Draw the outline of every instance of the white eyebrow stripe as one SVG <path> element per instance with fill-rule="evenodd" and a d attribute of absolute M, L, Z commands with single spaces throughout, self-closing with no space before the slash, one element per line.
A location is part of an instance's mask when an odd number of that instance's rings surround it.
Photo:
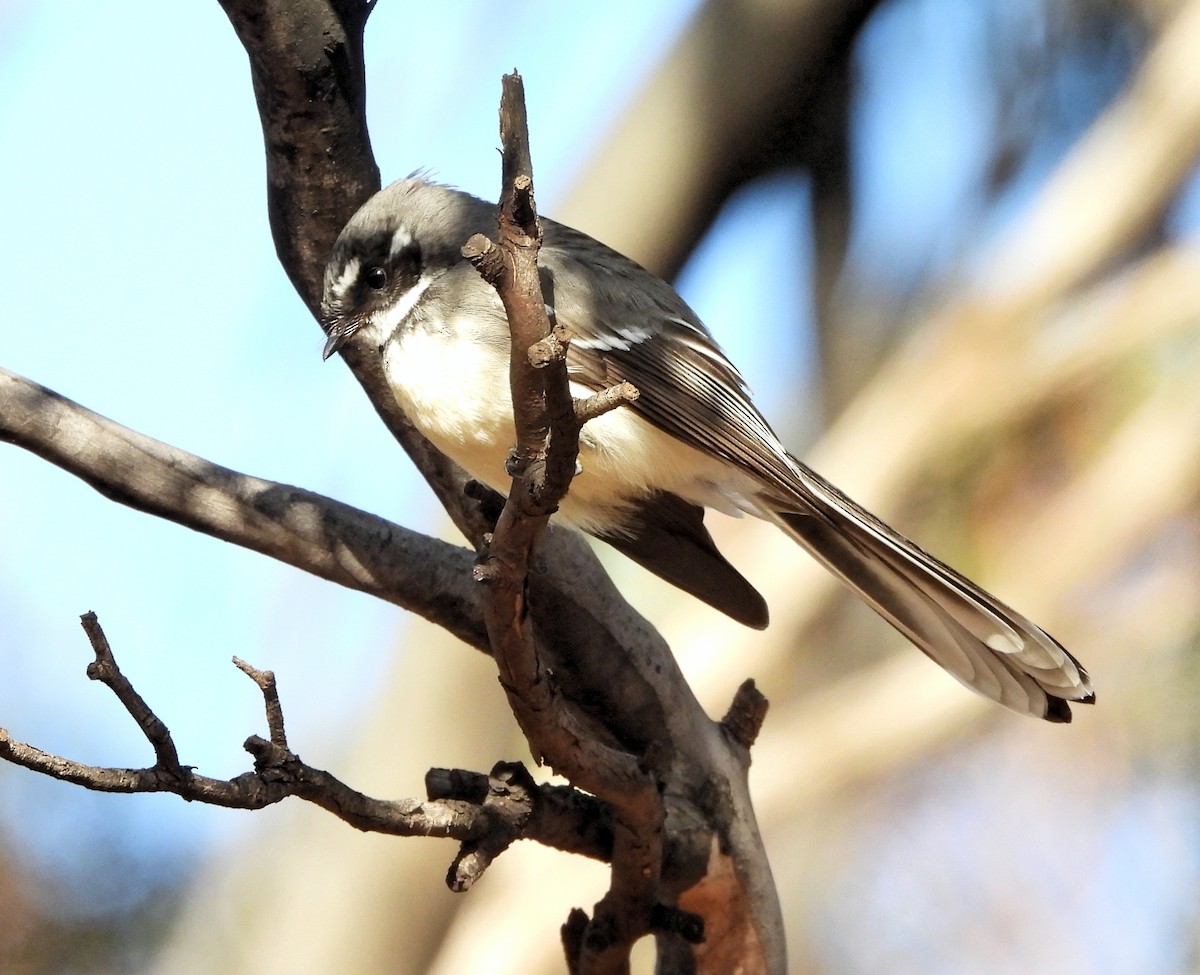
<path fill-rule="evenodd" d="M 389 252 L 389 257 L 393 257 L 412 244 L 413 240 L 411 233 L 405 225 L 400 225 L 394 233 L 392 239 Z"/>
<path fill-rule="evenodd" d="M 361 268 L 361 260 L 357 257 L 352 257 L 347 262 L 338 278 L 332 284 L 330 290 L 338 298 L 343 297 L 357 279 Z"/>

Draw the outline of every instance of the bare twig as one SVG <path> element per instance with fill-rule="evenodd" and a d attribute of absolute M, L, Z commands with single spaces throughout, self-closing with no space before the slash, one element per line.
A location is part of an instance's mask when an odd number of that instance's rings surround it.
<path fill-rule="evenodd" d="M 235 659 L 236 666 L 253 679 L 263 692 L 271 741 L 252 735 L 244 745 L 255 760 L 255 769 L 229 780 L 210 779 L 181 764 L 170 732 L 121 671 L 95 613 L 88 612 L 81 620 L 97 658 L 87 668 L 88 676 L 105 684 L 117 697 L 155 750 L 156 762 L 149 768 L 127 769 L 91 766 L 45 752 L 13 738 L 0 727 L 0 757 L 30 770 L 96 791 L 119 793 L 169 792 L 188 800 L 237 809 L 259 809 L 293 796 L 315 804 L 360 830 L 394 835 L 449 837 L 463 842 L 465 851 L 477 851 L 473 878 L 516 839 L 530 839 L 596 859 L 606 859 L 611 853 L 611 837 L 594 801 L 577 793 L 569 801 L 562 787 L 535 784 L 521 765 L 499 764 L 488 778 L 461 771 L 446 774 L 451 781 L 476 783 L 482 777 L 486 786 L 481 794 L 468 797 L 431 791 L 428 799 L 379 800 L 355 791 L 330 773 L 307 765 L 286 746 L 282 710 L 273 675 Z M 471 880 L 460 881 L 455 889 L 466 889 Z"/>
<path fill-rule="evenodd" d="M 728 710 L 721 721 L 721 725 L 731 738 L 747 750 L 754 744 L 766 715 L 768 707 L 767 699 L 757 688 L 755 682 L 749 678 L 740 685 Z"/>
<path fill-rule="evenodd" d="M 473 238 L 463 252 L 497 290 L 508 316 L 511 335 L 510 378 L 517 439 L 513 486 L 476 575 L 489 585 L 484 614 L 502 682 L 515 715 L 534 752 L 574 784 L 611 803 L 614 811 L 612 884 L 583 933 L 567 947 L 580 953 L 568 963 L 585 973 L 626 971 L 632 943 L 652 929 L 652 915 L 659 901 L 665 814 L 652 750 L 638 755 L 603 742 L 556 689 L 555 681 L 538 656 L 526 600 L 527 577 L 533 548 L 575 473 L 582 422 L 570 392 L 565 360 L 569 334 L 550 325 L 536 261 L 541 236 L 535 207 L 523 89 L 519 75 L 505 75 L 500 113 L 503 148 L 503 185 L 499 209 L 499 245 Z M 591 417 L 637 396 L 631 387 L 616 391 L 587 406 Z"/>
<path fill-rule="evenodd" d="M 112 691 L 138 725 L 153 748 L 157 759 L 156 768 L 167 774 L 183 776 L 176 748 L 167 727 L 151 710 L 142 698 L 119 670 L 107 639 L 94 612 L 90 611 L 81 616 L 81 623 L 95 652 L 95 660 L 86 668 L 89 679 L 101 681 Z"/>
<path fill-rule="evenodd" d="M 447 883 L 451 890 L 461 892 L 470 888 L 496 857 L 521 836 L 527 823 L 532 816 L 538 787 L 526 768 L 519 763 L 498 763 L 488 777 L 482 804 L 485 810 L 497 813 L 497 823 L 504 822 L 510 828 L 492 830 L 479 840 L 463 843 L 448 873 Z"/>
<path fill-rule="evenodd" d="M 281 702 L 279 696 L 274 672 L 258 670 L 235 655 L 231 661 L 240 670 L 252 679 L 262 691 L 271 744 L 283 750 L 288 750 Z"/>
<path fill-rule="evenodd" d="M 640 395 L 638 389 L 626 380 L 614 386 L 608 387 L 584 399 L 575 401 L 575 418 L 580 425 L 605 414 L 618 407 L 634 402 Z"/>

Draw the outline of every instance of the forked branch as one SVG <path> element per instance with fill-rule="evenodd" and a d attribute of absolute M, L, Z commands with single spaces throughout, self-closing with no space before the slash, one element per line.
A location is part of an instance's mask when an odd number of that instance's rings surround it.
<path fill-rule="evenodd" d="M 605 811 L 596 800 L 560 786 L 538 785 L 520 764 L 500 763 L 488 775 L 435 768 L 427 778 L 428 799 L 381 800 L 356 791 L 328 772 L 308 765 L 289 749 L 284 728 L 283 712 L 273 672 L 258 670 L 234 657 L 235 665 L 254 680 L 263 694 L 270 739 L 252 734 L 243 745 L 254 758 L 254 769 L 226 781 L 205 776 L 182 764 L 170 732 L 121 671 L 95 613 L 88 612 L 81 619 L 96 658 L 87 667 L 88 677 L 107 685 L 137 724 L 155 752 L 155 764 L 139 769 L 95 767 L 54 755 L 13 738 L 0 727 L 0 757 L 33 771 L 96 791 L 122 793 L 169 792 L 188 800 L 235 809 L 259 809 L 293 796 L 315 804 L 360 830 L 402 836 L 431 836 L 457 839 L 463 844 L 447 879 L 453 890 L 466 890 L 493 859 L 517 839 L 531 839 L 563 850 L 603 860 L 610 856 L 613 836 Z"/>
<path fill-rule="evenodd" d="M 632 944 L 669 916 L 672 930 L 702 940 L 702 919 L 665 904 L 660 888 L 663 860 L 665 758 L 652 746 L 637 753 L 610 744 L 587 725 L 587 717 L 557 689 L 553 673 L 540 659 L 533 630 L 538 610 L 527 603 L 528 574 L 534 547 L 576 472 L 582 422 L 637 396 L 632 386 L 620 387 L 588 402 L 578 414 L 570 390 L 566 362 L 569 334 L 551 325 L 536 262 L 541 236 L 535 203 L 523 87 L 519 74 L 505 75 L 500 113 L 504 179 L 498 213 L 498 244 L 476 234 L 463 251 L 497 291 L 507 313 L 511 335 L 510 382 L 517 439 L 512 488 L 476 575 L 487 584 L 485 619 L 502 682 L 515 715 L 535 754 L 578 787 L 606 801 L 613 810 L 614 840 L 611 887 L 588 920 L 574 913 L 563 939 L 572 972 L 627 972 Z"/>

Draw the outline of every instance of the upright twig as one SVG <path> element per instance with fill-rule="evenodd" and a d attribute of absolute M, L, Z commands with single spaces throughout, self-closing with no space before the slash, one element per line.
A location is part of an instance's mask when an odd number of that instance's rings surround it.
<path fill-rule="evenodd" d="M 484 614 L 502 682 L 515 715 L 535 754 L 579 787 L 608 801 L 614 809 L 612 884 L 587 925 L 566 942 L 571 968 L 584 973 L 627 971 L 631 944 L 652 929 L 653 918 L 671 910 L 658 905 L 665 813 L 652 754 L 635 755 L 605 743 L 556 689 L 554 680 L 538 658 L 527 600 L 527 577 L 533 548 L 575 473 L 581 423 L 570 390 L 565 360 L 570 335 L 550 325 L 536 261 L 541 235 L 536 211 L 523 88 L 519 74 L 505 75 L 500 113 L 503 150 L 503 187 L 498 212 L 498 245 L 476 234 L 463 251 L 498 292 L 508 316 L 511 335 L 510 376 L 517 441 L 511 467 L 513 487 L 476 574 L 488 587 Z M 601 398 L 610 409 L 637 395 L 631 387 Z M 591 416 L 599 409 L 595 400 L 585 408 Z"/>

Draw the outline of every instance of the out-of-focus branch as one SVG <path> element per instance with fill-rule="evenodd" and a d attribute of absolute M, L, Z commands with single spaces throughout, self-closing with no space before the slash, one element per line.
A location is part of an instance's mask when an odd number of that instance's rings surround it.
<path fill-rule="evenodd" d="M 796 136 L 811 129 L 806 112 L 831 76 L 839 84 L 843 55 L 878 0 L 803 0 L 781 4 L 772 0 L 708 0 L 643 86 L 615 129 L 587 162 L 567 199 L 558 208 L 555 216 L 630 255 L 662 276 L 674 275 L 733 188 L 760 173 L 764 162 L 779 164 L 782 149 L 800 156 L 812 144 Z"/>
<path fill-rule="evenodd" d="M 1032 307 L 1050 304 L 1128 258 L 1146 242 L 1148 232 L 1161 225 L 1164 214 L 1200 159 L 1200 57 L 1200 2 L 1186 0 L 1163 28 L 1162 33 L 1122 95 L 1103 112 L 1040 192 L 1034 206 L 982 264 L 977 289 L 984 296 L 1000 295 Z"/>
<path fill-rule="evenodd" d="M 1200 484 L 1200 391 L 1183 376 L 1153 396 L 1115 430 L 1106 447 L 1079 476 L 1023 514 L 1021 525 L 1008 527 L 995 581 L 1039 619 L 1056 613 L 1061 591 L 1076 591 L 1116 570 L 1131 553 L 1143 549 L 1163 527 L 1193 511 Z M 926 661 L 905 654 L 840 681 L 803 702 L 803 707 L 783 708 L 769 744 L 759 746 L 757 757 L 768 768 L 785 763 L 796 775 L 755 783 L 760 817 L 778 822 L 846 787 L 857 785 L 945 741 L 950 735 L 990 714 L 982 701 L 962 694 L 957 686 L 931 671 Z M 1086 640 L 1087 658 L 1104 686 L 1121 687 L 1120 671 L 1152 668 L 1151 649 L 1170 645 L 1197 624 L 1194 599 L 1146 599 L 1143 613 L 1116 612 L 1112 618 L 1054 628 L 1070 646 Z M 1188 589 L 1160 571 L 1160 592 L 1184 593 Z"/>
<path fill-rule="evenodd" d="M 1000 392 L 1021 386 L 1047 394 L 1054 389 L 1024 382 L 1024 373 L 996 367 L 996 359 L 1033 354 L 1046 315 L 1060 302 L 1074 298 L 1080 286 L 1129 257 L 1140 230 L 1155 223 L 1200 155 L 1200 60 L 1193 56 L 1200 43 L 1200 1 L 1190 0 L 1168 26 L 1125 92 L 1099 119 L 1038 196 L 1031 210 L 980 264 L 979 278 L 950 298 L 906 348 L 901 350 L 846 412 L 815 455 L 820 469 L 841 481 L 845 470 L 852 472 L 851 483 L 869 484 L 866 501 L 877 506 L 885 490 L 891 498 L 908 489 L 928 457 L 928 432 L 936 429 L 940 443 L 950 441 L 991 418 L 990 398 L 979 383 Z M 873 443 L 873 450 L 864 453 L 861 443 Z"/>
<path fill-rule="evenodd" d="M 1182 6 L 1130 86 L 1073 152 L 981 268 L 981 277 L 952 294 L 865 390 L 807 459 L 885 518 L 894 513 L 925 473 L 972 442 L 982 445 L 1037 415 L 1137 371 L 1147 388 L 1125 387 L 1130 413 L 1113 427 L 1073 478 L 1061 484 L 1039 483 L 1035 502 L 1003 523 L 1001 557 L 992 576 L 979 580 L 1077 648 L 1095 673 L 1103 701 L 1106 676 L 1127 636 L 1117 619 L 1099 635 L 1071 614 L 1067 597 L 1102 581 L 1193 505 L 1200 479 L 1194 433 L 1200 396 L 1186 378 L 1152 375 L 1148 368 L 1170 348 L 1193 346 L 1200 331 L 1200 253 L 1192 246 L 1166 247 L 1123 265 L 1138 248 L 1141 229 L 1157 226 L 1200 150 L 1200 100 L 1190 82 L 1197 64 L 1184 54 L 1200 43 L 1200 2 Z M 791 782 L 760 782 L 760 812 L 777 821 L 805 804 L 919 754 L 986 713 L 921 659 L 886 660 L 806 701 L 803 710 L 781 709 L 781 737 L 759 747 L 775 757 L 811 753 L 815 759 Z M 753 552 L 730 545 L 736 559 L 765 564 L 763 593 L 776 611 L 773 625 L 794 634 L 818 617 L 836 590 L 823 574 L 795 564 L 795 553 L 784 543 L 762 538 Z M 718 667 L 697 681 L 723 684 L 748 666 L 761 676 L 794 669 L 794 645 L 790 640 L 747 649 L 734 670 Z M 672 629 L 675 640 L 715 659 L 735 634 L 708 624 Z"/>

